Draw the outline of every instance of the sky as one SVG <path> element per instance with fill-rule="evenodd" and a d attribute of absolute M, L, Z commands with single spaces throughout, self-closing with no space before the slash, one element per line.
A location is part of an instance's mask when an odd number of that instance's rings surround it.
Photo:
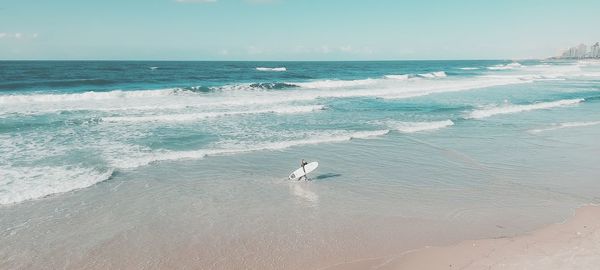
<path fill-rule="evenodd" d="M 0 0 L 0 60 L 280 60 L 369 60 L 504 59 L 543 58 L 559 54 L 561 50 L 582 43 L 590 44 L 600 40 L 600 0 L 407 0 L 109 0 Z"/>

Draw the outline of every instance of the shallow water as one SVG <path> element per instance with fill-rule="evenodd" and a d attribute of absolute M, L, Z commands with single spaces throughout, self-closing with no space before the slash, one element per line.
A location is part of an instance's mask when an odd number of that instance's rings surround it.
<path fill-rule="evenodd" d="M 353 260 L 398 253 L 412 248 L 450 243 L 463 239 L 512 235 L 563 219 L 576 205 L 599 201 L 600 113 L 600 66 L 571 62 L 522 62 L 518 65 L 505 61 L 419 61 L 415 62 L 301 62 L 0 62 L 0 211 L 0 260 L 2 268 L 71 268 L 178 267 L 220 269 L 249 267 L 255 269 L 316 268 Z M 321 163 L 309 182 L 291 182 L 285 179 L 303 158 Z M 257 69 L 286 67 L 285 71 Z"/>

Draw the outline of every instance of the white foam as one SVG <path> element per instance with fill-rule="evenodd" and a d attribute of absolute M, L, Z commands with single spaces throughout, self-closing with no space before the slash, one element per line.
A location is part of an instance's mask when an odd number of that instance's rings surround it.
<path fill-rule="evenodd" d="M 184 113 L 174 114 L 156 115 L 130 116 L 101 117 L 101 120 L 105 122 L 186 122 L 209 118 L 228 116 L 252 114 L 274 113 L 281 114 L 288 114 L 305 113 L 317 111 L 326 109 L 323 105 L 291 106 L 263 109 L 259 109 L 240 111 L 205 112 L 193 113 Z"/>
<path fill-rule="evenodd" d="M 447 74 L 443 71 L 439 71 L 435 72 L 421 74 L 418 74 L 418 76 L 425 78 L 440 78 L 447 77 Z"/>
<path fill-rule="evenodd" d="M 66 192 L 87 187 L 106 180 L 110 178 L 114 171 L 109 169 L 102 171 L 88 168 L 72 167 L 5 167 L 0 169 L 0 204 L 10 204 L 43 197 L 53 194 Z"/>
<path fill-rule="evenodd" d="M 387 79 L 402 80 L 407 80 L 411 77 L 407 74 L 404 74 L 400 75 L 386 75 L 383 77 Z"/>
<path fill-rule="evenodd" d="M 293 83 L 291 84 L 297 85 L 303 88 L 317 89 L 332 88 L 352 87 L 361 86 L 371 85 L 376 83 L 379 81 L 375 79 L 363 79 L 361 80 L 322 80 L 307 82 Z"/>
<path fill-rule="evenodd" d="M 582 66 L 600 66 L 600 59 L 586 59 L 584 60 L 579 60 L 577 63 L 577 65 Z"/>
<path fill-rule="evenodd" d="M 560 123 L 549 128 L 537 129 L 530 130 L 530 132 L 534 133 L 538 133 L 542 132 L 555 130 L 569 128 L 586 127 L 591 126 L 600 125 L 600 121 L 591 121 L 587 122 L 570 122 Z"/>
<path fill-rule="evenodd" d="M 488 108 L 473 111 L 469 114 L 468 118 L 480 119 L 502 114 L 509 114 L 522 112 L 535 110 L 546 109 L 563 106 L 574 105 L 584 101 L 584 99 L 568 99 L 566 100 L 562 100 L 550 102 L 543 102 L 525 105 L 508 105 L 496 106 Z"/>
<path fill-rule="evenodd" d="M 0 95 L 0 104 L 36 103 L 46 103 L 67 102 L 78 101 L 99 100 L 133 98 L 156 97 L 162 97 L 177 94 L 185 94 L 185 91 L 174 89 L 162 89 L 160 90 L 150 90 L 124 91 L 118 90 L 106 92 L 94 92 L 92 91 L 83 93 L 65 94 L 39 94 L 17 95 Z"/>
<path fill-rule="evenodd" d="M 273 68 L 267 67 L 256 67 L 256 70 L 259 71 L 265 71 L 282 72 L 287 71 L 286 67 L 277 67 Z"/>
<path fill-rule="evenodd" d="M 386 124 L 392 129 L 405 133 L 412 133 L 426 131 L 430 131 L 440 129 L 454 125 L 454 122 L 450 120 L 446 120 L 442 121 L 422 122 L 411 122 L 391 121 Z"/>
<path fill-rule="evenodd" d="M 426 95 L 434 93 L 467 90 L 502 85 L 525 83 L 532 80 L 510 77 L 485 78 L 480 76 L 469 78 L 454 78 L 442 79 L 444 72 L 428 74 L 439 78 L 434 80 L 408 79 L 403 75 L 395 75 L 396 79 L 383 78 L 379 79 L 347 80 L 325 80 L 295 83 L 300 88 L 294 88 L 284 91 L 273 91 L 262 89 L 257 89 L 249 84 L 225 86 L 218 88 L 225 91 L 216 91 L 208 94 L 179 89 L 169 89 L 130 91 L 93 92 L 66 94 L 0 95 L 0 103 L 6 106 L 0 106 L 0 115 L 16 113 L 34 114 L 39 113 L 82 110 L 99 111 L 154 111 L 175 110 L 192 108 L 207 111 L 216 111 L 224 109 L 233 110 L 245 110 L 249 105 L 285 104 L 301 101 L 307 101 L 323 98 L 365 97 L 402 98 Z"/>
<path fill-rule="evenodd" d="M 188 151 L 158 151 L 139 154 L 134 157 L 125 159 L 116 159 L 111 162 L 113 166 L 124 169 L 129 168 L 133 168 L 147 165 L 155 162 L 192 159 L 201 159 L 207 156 L 218 155 L 226 155 L 235 154 L 258 151 L 273 150 L 281 150 L 295 146 L 327 143 L 331 143 L 347 141 L 354 139 L 364 139 L 381 136 L 389 133 L 389 130 L 378 130 L 374 131 L 334 131 L 310 134 L 306 138 L 271 142 L 241 144 L 226 145 L 222 148 L 194 150 Z"/>
<path fill-rule="evenodd" d="M 325 80 L 295 83 L 290 83 L 299 87 L 282 91 L 274 91 L 246 84 L 217 87 L 222 91 L 213 91 L 209 93 L 201 93 L 179 89 L 168 89 L 133 91 L 95 92 L 68 94 L 0 95 L 0 115 L 23 114 L 41 114 L 68 111 L 113 112 L 127 115 L 106 115 L 110 116 L 129 116 L 133 114 L 145 115 L 195 113 L 202 113 L 220 111 L 244 111 L 253 106 L 289 106 L 294 103 L 312 101 L 323 98 L 377 97 L 391 99 L 407 98 L 438 93 L 477 89 L 495 86 L 534 82 L 535 78 L 512 75 L 491 77 L 480 76 L 465 78 L 458 77 L 452 78 L 443 78 L 443 73 L 433 73 L 429 76 L 439 76 L 434 79 L 424 79 L 420 77 L 413 79 L 408 79 L 403 75 L 394 75 L 397 79 L 382 78 L 378 79 L 350 80 Z"/>
<path fill-rule="evenodd" d="M 465 70 L 477 70 L 480 68 L 474 67 L 463 67 L 458 69 Z"/>
<path fill-rule="evenodd" d="M 492 70 L 509 70 L 525 67 L 519 63 L 515 62 L 513 63 L 511 63 L 503 65 L 501 64 L 488 67 L 487 68 L 487 69 Z"/>
<path fill-rule="evenodd" d="M 461 91 L 491 87 L 515 84 L 521 84 L 534 82 L 534 80 L 530 80 L 513 77 L 501 77 L 495 78 L 477 77 L 466 80 L 460 79 L 450 79 L 441 81 L 435 80 L 421 80 L 412 82 L 412 85 L 406 85 L 406 87 L 398 89 L 378 95 L 380 97 L 388 99 L 392 99 L 405 98 L 428 95 L 437 93 L 441 93 Z"/>

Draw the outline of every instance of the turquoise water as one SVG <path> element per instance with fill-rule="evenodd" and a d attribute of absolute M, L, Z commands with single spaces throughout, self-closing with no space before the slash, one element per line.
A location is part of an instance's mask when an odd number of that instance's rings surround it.
<path fill-rule="evenodd" d="M 467 128 L 473 125 L 482 126 L 474 132 L 486 134 L 486 125 L 507 119 L 511 125 L 519 125 L 524 129 L 546 128 L 578 121 L 599 121 L 587 112 L 576 114 L 580 107 L 593 107 L 598 98 L 597 68 L 576 63 L 552 63 L 526 62 L 522 64 L 497 61 L 418 61 L 414 62 L 297 62 L 289 63 L 223 62 L 2 62 L 0 106 L 1 145 L 4 150 L 1 160 L 0 204 L 10 204 L 89 186 L 108 179 L 119 172 L 153 165 L 158 162 L 202 158 L 213 155 L 233 155 L 250 151 L 278 150 L 294 146 L 390 136 L 400 133 L 424 133 L 432 137 L 444 129 L 471 131 Z M 527 119 L 540 113 L 548 118 Z M 566 117 L 563 122 L 554 121 L 557 116 Z"/>
<path fill-rule="evenodd" d="M 474 237 L 500 236 L 530 229 L 547 222 L 557 221 L 577 205 L 598 201 L 600 148 L 600 64 L 591 62 L 503 61 L 288 62 L 108 62 L 0 62 L 0 210 L 3 248 L 0 253 L 8 267 L 37 266 L 23 255 L 31 253 L 57 267 L 139 267 L 141 261 L 163 267 L 191 263 L 210 268 L 280 268 L 321 267 L 339 262 Z M 291 182 L 286 179 L 302 159 L 319 160 L 320 166 L 309 182 Z M 134 262 L 119 258 L 118 251 L 129 247 Z M 167 262 L 150 259 L 159 254 L 168 258 Z M 101 260 L 89 266 L 91 254 Z M 64 247 L 41 248 L 65 242 Z M 36 242 L 22 241 L 35 236 Z"/>

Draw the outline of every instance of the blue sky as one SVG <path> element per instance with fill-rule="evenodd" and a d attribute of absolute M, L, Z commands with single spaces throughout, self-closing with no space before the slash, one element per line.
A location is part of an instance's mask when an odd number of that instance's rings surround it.
<path fill-rule="evenodd" d="M 546 57 L 558 54 L 559 50 L 580 43 L 600 41 L 597 29 L 600 24 L 600 1 L 512 0 L 423 0 L 419 1 L 383 0 L 110 0 L 0 0 L 0 59 L 52 59 L 197 60 L 368 60 L 423 59 L 510 59 Z"/>

